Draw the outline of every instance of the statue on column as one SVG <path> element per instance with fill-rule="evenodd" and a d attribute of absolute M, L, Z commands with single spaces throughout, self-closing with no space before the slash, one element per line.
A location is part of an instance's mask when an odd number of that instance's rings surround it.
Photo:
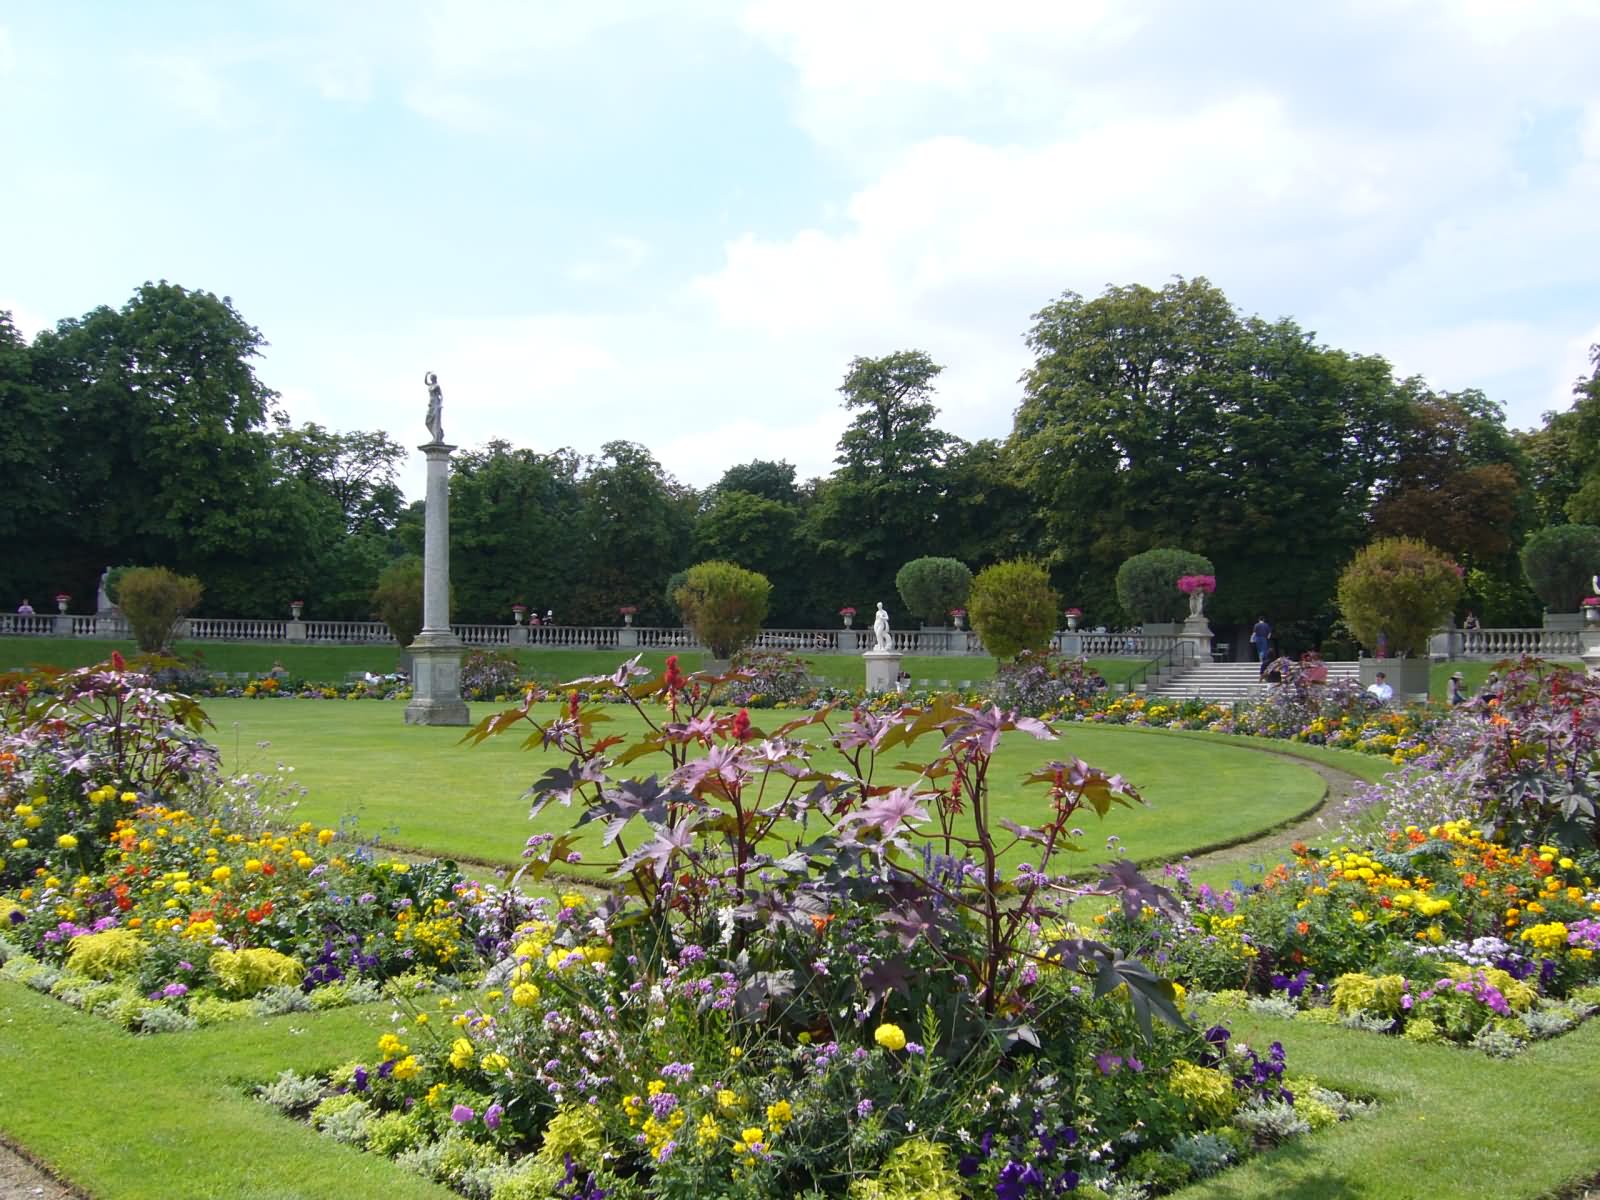
<path fill-rule="evenodd" d="M 889 616 L 882 601 L 878 601 L 873 626 L 875 638 L 875 651 L 884 652 L 893 651 L 893 641 L 890 629 Z"/>
<path fill-rule="evenodd" d="M 441 443 L 445 440 L 442 425 L 442 392 L 436 374 L 430 371 L 425 374 L 425 381 L 429 394 L 429 400 L 426 418 L 426 425 L 434 442 Z"/>

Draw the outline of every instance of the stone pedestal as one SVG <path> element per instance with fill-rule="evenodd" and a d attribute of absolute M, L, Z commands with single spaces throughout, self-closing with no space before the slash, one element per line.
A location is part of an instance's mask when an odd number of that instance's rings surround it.
<path fill-rule="evenodd" d="M 515 646 L 524 646 L 529 644 L 529 627 L 519 623 L 512 626 L 508 631 L 508 644 Z"/>
<path fill-rule="evenodd" d="M 845 628 L 838 634 L 838 649 L 840 653 L 855 653 L 859 648 L 858 633 L 850 628 Z"/>
<path fill-rule="evenodd" d="M 464 726 L 470 724 L 470 715 L 460 693 L 460 661 L 466 646 L 452 632 L 449 620 L 448 477 L 450 455 L 456 447 L 437 441 L 419 447 L 427 458 L 425 513 L 423 628 L 407 649 L 412 658 L 413 697 L 405 711 L 406 724 Z"/>
<path fill-rule="evenodd" d="M 1379 659 L 1362 657 L 1358 666 L 1360 686 L 1364 689 L 1373 683 L 1378 672 L 1382 671 L 1393 690 L 1395 703 L 1428 700 L 1430 688 L 1431 664 L 1428 657 L 1387 658 Z"/>
<path fill-rule="evenodd" d="M 307 640 L 306 623 L 297 617 L 286 622 L 285 637 L 287 641 L 303 643 Z"/>
<path fill-rule="evenodd" d="M 469 709 L 460 694 L 460 669 L 464 645 L 450 633 L 441 638 L 424 632 L 418 635 L 408 649 L 412 662 L 413 697 L 405 709 L 404 719 L 407 724 L 461 726 L 470 725 Z"/>
<path fill-rule="evenodd" d="M 53 617 L 53 632 L 56 637 L 70 637 L 73 633 L 73 616 L 66 614 L 59 614 Z"/>
<path fill-rule="evenodd" d="M 630 625 L 625 626 L 618 631 L 618 648 L 636 648 L 638 644 L 638 631 Z"/>
<path fill-rule="evenodd" d="M 1206 617 L 1202 614 L 1190 615 L 1183 623 L 1181 637 L 1193 647 L 1195 660 L 1202 662 L 1210 661 L 1213 653 L 1213 632 Z"/>
<path fill-rule="evenodd" d="M 1083 637 L 1078 631 L 1070 630 L 1059 634 L 1059 641 L 1062 655 L 1070 657 L 1083 657 Z"/>
<path fill-rule="evenodd" d="M 862 655 L 865 662 L 865 685 L 868 693 L 880 693 L 896 691 L 897 687 L 902 654 L 896 651 L 886 651 L 868 650 Z"/>
<path fill-rule="evenodd" d="M 1592 626 L 1581 631 L 1581 657 L 1590 675 L 1600 676 L 1600 629 Z"/>

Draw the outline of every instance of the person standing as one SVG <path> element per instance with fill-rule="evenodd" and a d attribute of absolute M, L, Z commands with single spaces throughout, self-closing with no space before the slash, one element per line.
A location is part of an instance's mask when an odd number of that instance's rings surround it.
<path fill-rule="evenodd" d="M 28 598 L 24 598 L 16 611 L 18 615 L 35 615 L 35 611 L 32 606 Z"/>
<path fill-rule="evenodd" d="M 1464 675 L 1458 671 L 1451 675 L 1448 681 L 1448 704 L 1453 707 L 1465 703 L 1467 698 L 1464 689 Z"/>
<path fill-rule="evenodd" d="M 1263 678 L 1266 673 L 1266 665 L 1272 633 L 1272 628 L 1263 615 L 1259 617 L 1252 630 L 1250 642 L 1258 657 L 1258 665 L 1260 674 Z"/>

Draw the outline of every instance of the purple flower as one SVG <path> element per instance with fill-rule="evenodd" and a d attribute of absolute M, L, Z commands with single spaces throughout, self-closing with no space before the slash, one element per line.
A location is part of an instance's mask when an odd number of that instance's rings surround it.
<path fill-rule="evenodd" d="M 475 1109 L 463 1104 L 457 1104 L 452 1108 L 451 1115 L 452 1120 L 460 1125 L 473 1121 L 476 1115 Z"/>
<path fill-rule="evenodd" d="M 354 1089 L 358 1092 L 365 1091 L 368 1086 L 369 1074 L 364 1066 L 358 1066 L 354 1071 L 352 1080 Z"/>
<path fill-rule="evenodd" d="M 504 1106 L 494 1102 L 485 1112 L 483 1118 L 485 1126 L 492 1131 L 499 1129 L 504 1111 Z"/>
<path fill-rule="evenodd" d="M 864 1118 L 872 1112 L 874 1106 L 871 1099 L 864 1098 L 856 1105 L 856 1110 L 859 1117 Z"/>
<path fill-rule="evenodd" d="M 1102 1075 L 1108 1076 L 1117 1070 L 1122 1063 L 1121 1057 L 1107 1052 L 1102 1052 L 1095 1057 L 1096 1065 Z"/>

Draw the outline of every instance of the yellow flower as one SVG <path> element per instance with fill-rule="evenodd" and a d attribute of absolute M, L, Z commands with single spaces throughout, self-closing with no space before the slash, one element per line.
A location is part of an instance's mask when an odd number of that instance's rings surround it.
<path fill-rule="evenodd" d="M 386 1059 L 398 1057 L 406 1052 L 406 1047 L 394 1033 L 385 1033 L 377 1040 L 377 1047 L 379 1051 Z"/>
<path fill-rule="evenodd" d="M 11 844 L 11 848 L 15 850 L 26 849 L 29 844 L 28 840 L 24 837 L 19 837 L 12 840 Z"/>
<path fill-rule="evenodd" d="M 524 982 L 516 985 L 512 992 L 512 1000 L 514 1005 L 525 1008 L 533 1006 L 540 998 L 540 989 L 534 983 Z"/>
<path fill-rule="evenodd" d="M 76 849 L 78 845 L 78 840 L 73 834 L 63 834 L 58 837 L 57 844 L 59 848 L 70 851 Z"/>
<path fill-rule="evenodd" d="M 878 1045 L 892 1052 L 896 1052 L 904 1049 L 907 1039 L 902 1029 L 897 1025 L 890 1023 L 881 1024 L 875 1031 L 874 1040 Z"/>
<path fill-rule="evenodd" d="M 716 1143 L 720 1137 L 720 1124 L 709 1114 L 704 1114 L 700 1119 L 696 1132 L 697 1142 L 702 1146 L 706 1146 Z"/>
<path fill-rule="evenodd" d="M 215 868 L 211 873 L 211 878 L 214 882 L 225 883 L 231 876 L 231 868 L 225 865 Z"/>
<path fill-rule="evenodd" d="M 730 1111 L 737 1107 L 738 1103 L 737 1095 L 733 1091 L 726 1089 L 717 1091 L 716 1100 L 718 1107 L 724 1111 Z"/>
<path fill-rule="evenodd" d="M 421 1072 L 415 1056 L 408 1055 L 396 1063 L 392 1073 L 394 1078 L 400 1080 L 408 1080 L 417 1076 Z"/>
<path fill-rule="evenodd" d="M 334 839 L 335 833 L 333 829 L 324 828 L 317 833 L 317 840 L 319 845 L 326 846 Z"/>
<path fill-rule="evenodd" d="M 472 1063 L 475 1057 L 475 1051 L 470 1041 L 465 1038 L 457 1038 L 453 1043 L 449 1059 L 450 1065 L 457 1070 L 464 1069 Z"/>
<path fill-rule="evenodd" d="M 775 1132 L 781 1131 L 782 1127 L 793 1120 L 793 1114 L 791 1104 L 786 1100 L 780 1100 L 766 1107 L 766 1114 L 769 1124 L 773 1126 Z"/>
<path fill-rule="evenodd" d="M 494 1052 L 481 1056 L 480 1063 L 483 1070 L 488 1073 L 497 1073 L 508 1069 L 510 1064 L 507 1056 Z"/>

